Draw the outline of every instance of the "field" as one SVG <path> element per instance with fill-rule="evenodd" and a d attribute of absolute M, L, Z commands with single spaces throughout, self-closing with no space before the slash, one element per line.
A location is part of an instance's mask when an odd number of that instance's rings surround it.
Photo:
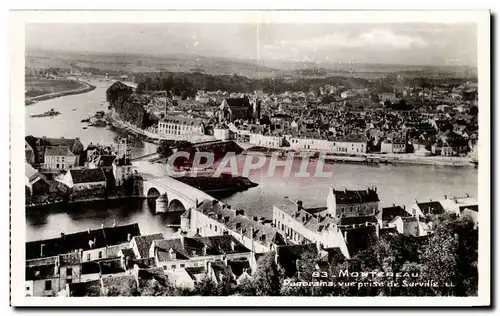
<path fill-rule="evenodd" d="M 36 74 L 39 69 L 55 68 L 63 72 L 73 71 L 91 73 L 97 75 L 108 75 L 113 76 L 144 72 L 181 72 L 185 73 L 196 72 L 213 75 L 227 75 L 236 74 L 250 78 L 280 77 L 285 78 L 315 78 L 336 76 L 353 77 L 368 79 L 384 78 L 389 74 L 400 74 L 405 77 L 410 78 L 425 76 L 452 77 L 466 77 L 476 75 L 476 70 L 469 67 L 397 65 L 357 63 L 323 63 L 284 61 L 261 61 L 212 57 L 184 54 L 161 55 L 143 54 L 122 54 L 56 51 L 29 50 L 26 56 L 26 75 Z"/>
<path fill-rule="evenodd" d="M 78 82 L 73 80 L 63 79 L 57 79 L 35 78 L 26 78 L 25 83 L 25 96 L 29 98 L 59 92 L 75 90 L 87 87 L 84 83 Z"/>

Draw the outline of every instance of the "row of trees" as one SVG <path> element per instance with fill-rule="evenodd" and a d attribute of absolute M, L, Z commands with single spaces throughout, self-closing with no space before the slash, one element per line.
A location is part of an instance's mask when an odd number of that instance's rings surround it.
<path fill-rule="evenodd" d="M 408 237 L 396 234 L 373 240 L 369 248 L 360 252 L 349 260 L 340 259 L 327 263 L 311 253 L 304 253 L 297 264 L 297 272 L 289 281 L 306 282 L 322 281 L 324 286 L 296 286 L 292 283 L 286 283 L 285 271 L 275 260 L 274 252 L 267 253 L 259 259 L 257 269 L 252 278 L 237 285 L 227 279 L 218 284 L 207 278 L 197 283 L 195 289 L 180 289 L 168 284 L 162 285 L 157 282 L 145 281 L 138 287 L 133 283 L 128 291 L 124 292 L 111 289 L 107 295 L 134 295 L 157 296 L 190 295 L 217 296 L 242 295 L 257 296 L 473 296 L 477 295 L 478 281 L 478 230 L 470 217 L 457 218 L 446 216 L 432 219 L 438 225 L 433 235 L 422 238 Z M 393 277 L 342 275 L 341 271 L 358 272 L 372 272 L 394 273 Z M 395 276 L 401 272 L 404 276 Z"/>
<path fill-rule="evenodd" d="M 252 79 L 247 77 L 236 75 L 212 75 L 200 73 L 178 73 L 163 72 L 159 73 L 140 73 L 135 76 L 135 82 L 138 84 L 136 92 L 140 93 L 146 91 L 171 91 L 175 95 L 183 97 L 193 97 L 198 90 L 214 91 L 218 90 L 241 93 L 249 93 L 257 90 L 261 90 L 267 93 L 282 93 L 286 91 L 316 91 L 321 87 L 327 85 L 342 85 L 348 88 L 362 88 L 368 85 L 369 81 L 361 78 L 343 77 L 309 78 L 288 79 L 280 78 L 266 78 Z"/>

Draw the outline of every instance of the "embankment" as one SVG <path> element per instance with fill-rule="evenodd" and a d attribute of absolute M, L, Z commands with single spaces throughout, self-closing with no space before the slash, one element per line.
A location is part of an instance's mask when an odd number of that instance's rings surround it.
<path fill-rule="evenodd" d="M 86 93 L 87 92 L 93 91 L 96 87 L 88 83 L 82 81 L 78 81 L 78 83 L 82 84 L 82 87 L 77 89 L 62 91 L 55 92 L 41 95 L 33 97 L 29 97 L 25 98 L 25 105 L 30 105 L 37 102 L 41 101 L 70 95 Z"/>

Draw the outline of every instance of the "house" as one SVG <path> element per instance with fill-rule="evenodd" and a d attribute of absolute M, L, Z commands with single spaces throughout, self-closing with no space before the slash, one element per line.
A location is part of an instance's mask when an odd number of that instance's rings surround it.
<path fill-rule="evenodd" d="M 183 269 L 187 267 L 196 267 L 205 266 L 207 261 L 208 262 L 236 259 L 244 259 L 253 262 L 253 255 L 251 250 L 247 248 L 234 237 L 230 235 L 224 235 L 220 236 L 198 237 L 189 238 L 181 235 L 180 238 L 170 239 L 154 240 L 150 246 L 149 256 L 154 258 L 157 266 L 162 267 L 166 270 L 171 270 L 178 271 L 178 269 Z"/>
<path fill-rule="evenodd" d="M 468 153 L 469 149 L 468 141 L 464 138 L 457 135 L 451 136 L 449 137 L 443 137 L 439 139 L 433 144 L 431 148 L 431 152 L 435 155 L 446 156 L 450 156 L 465 155 Z"/>
<path fill-rule="evenodd" d="M 80 254 L 81 262 L 103 259 L 107 258 L 108 254 L 108 247 L 130 241 L 132 237 L 140 235 L 139 225 L 135 224 L 110 227 L 102 227 L 97 229 L 68 234 L 61 233 L 60 237 L 49 239 L 27 242 L 26 245 L 26 260 L 51 257 L 78 251 Z"/>
<path fill-rule="evenodd" d="M 376 188 L 368 188 L 365 190 L 350 190 L 346 189 L 342 190 L 337 190 L 331 186 L 327 198 L 327 212 L 333 217 L 338 217 L 336 218 L 352 216 L 375 215 L 378 210 L 379 200 Z"/>
<path fill-rule="evenodd" d="M 26 296 L 55 296 L 60 290 L 60 280 L 56 263 L 58 257 L 51 257 L 49 258 L 45 258 L 34 260 L 30 260 L 26 262 L 25 273 L 25 290 Z"/>
<path fill-rule="evenodd" d="M 382 208 L 376 215 L 381 227 L 386 227 L 388 223 L 398 216 L 402 217 L 406 217 L 411 215 L 408 211 L 407 212 L 405 207 L 404 207 L 393 205 L 394 206 Z"/>
<path fill-rule="evenodd" d="M 113 164 L 117 156 L 113 155 L 97 155 L 92 157 L 92 160 L 88 162 L 88 168 L 91 169 L 101 168 L 105 171 L 112 171 L 113 169 Z"/>
<path fill-rule="evenodd" d="M 193 134 L 204 135 L 205 130 L 204 121 L 200 119 L 196 118 L 192 118 L 179 116 L 174 116 L 168 115 L 158 123 L 158 134 L 166 136 L 173 136 L 179 138 L 186 138 Z"/>
<path fill-rule="evenodd" d="M 255 216 L 252 218 L 245 216 L 244 210 L 236 210 L 225 204 L 216 200 L 203 200 L 196 209 L 192 209 L 181 217 L 181 225 L 188 226 L 189 231 L 198 233 L 203 236 L 212 236 L 228 234 L 234 237 L 246 247 L 257 253 L 268 252 L 277 245 L 286 244 L 285 238 L 276 228 L 271 225 L 271 221 L 267 222 L 262 219 Z"/>
<path fill-rule="evenodd" d="M 349 253 L 343 235 L 338 226 L 336 219 L 327 213 L 327 207 L 311 208 L 304 208 L 302 201 L 292 201 L 287 197 L 281 205 L 273 205 L 273 224 L 292 244 L 301 244 L 318 243 L 321 247 L 330 248 L 336 247 L 340 249 L 345 257 L 349 258 Z"/>
<path fill-rule="evenodd" d="M 35 154 L 34 150 L 29 143 L 25 140 L 25 161 L 30 164 L 34 164 L 35 162 Z"/>
<path fill-rule="evenodd" d="M 398 232 L 398 233 L 402 234 L 406 236 L 410 236 L 419 237 L 428 235 L 430 232 L 430 227 L 425 223 L 420 221 L 419 217 L 413 216 L 404 216 L 406 217 L 397 216 L 386 225 L 390 228 L 395 228 Z"/>
<path fill-rule="evenodd" d="M 78 166 L 77 156 L 72 153 L 68 146 L 46 146 L 44 154 L 44 161 L 42 164 L 42 168 L 50 171 L 51 170 L 57 172 L 61 170 L 67 170 L 73 167 Z"/>
<path fill-rule="evenodd" d="M 416 203 L 412 205 L 410 209 L 411 211 L 411 215 L 415 217 L 424 218 L 428 215 L 436 215 L 443 214 L 446 212 L 441 203 L 438 201 L 420 202 L 416 201 Z"/>
<path fill-rule="evenodd" d="M 379 150 L 383 153 L 405 153 L 406 151 L 406 141 L 405 136 L 399 133 L 392 133 L 386 140 L 382 141 L 381 146 L 381 150 Z"/>
<path fill-rule="evenodd" d="M 25 163 L 25 182 L 26 194 L 30 196 L 35 195 L 39 196 L 48 194 L 50 191 L 50 185 L 42 175 L 28 163 Z"/>
<path fill-rule="evenodd" d="M 63 138 L 52 138 L 42 137 L 37 139 L 35 143 L 35 163 L 40 163 L 40 164 L 44 163 L 45 153 L 47 147 L 68 147 L 71 152 L 75 155 L 76 163 L 77 161 L 77 166 L 80 165 L 80 158 L 84 151 L 84 147 L 79 138 L 71 139 Z"/>
<path fill-rule="evenodd" d="M 450 214 L 454 214 L 460 216 L 466 208 L 473 211 L 478 211 L 478 204 L 477 199 L 470 197 L 467 193 L 467 196 L 461 197 L 454 197 L 450 198 L 447 196 L 442 200 L 439 201 L 445 211 Z"/>
<path fill-rule="evenodd" d="M 85 190 L 92 190 L 105 189 L 107 181 L 104 171 L 100 168 L 93 169 L 81 168 L 73 168 L 66 173 L 60 181 L 65 184 L 69 187 L 73 189 L 73 192 Z"/>

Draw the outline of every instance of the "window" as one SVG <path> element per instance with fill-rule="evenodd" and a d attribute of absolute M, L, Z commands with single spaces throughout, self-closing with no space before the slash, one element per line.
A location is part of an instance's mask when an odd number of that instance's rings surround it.
<path fill-rule="evenodd" d="M 90 261 L 90 254 L 88 254 L 86 255 L 87 261 Z"/>
<path fill-rule="evenodd" d="M 28 290 L 29 292 L 30 288 L 29 285 L 28 287 L 27 285 L 26 290 Z"/>
<path fill-rule="evenodd" d="M 212 224 L 209 225 L 210 229 L 212 229 Z"/>
<path fill-rule="evenodd" d="M 176 265 L 171 265 L 171 269 L 175 269 L 176 267 Z"/>
<path fill-rule="evenodd" d="M 98 256 L 99 259 L 103 258 L 102 257 L 102 251 L 99 251 Z"/>
<path fill-rule="evenodd" d="M 48 291 L 52 290 L 52 284 L 51 280 L 46 280 L 45 283 L 45 290 Z"/>
<path fill-rule="evenodd" d="M 180 267 L 183 268 L 185 267 L 185 264 L 180 264 Z"/>
<path fill-rule="evenodd" d="M 217 231 L 217 226 L 214 226 L 214 229 L 216 233 Z"/>
<path fill-rule="evenodd" d="M 72 275 L 72 268 L 70 267 L 66 269 L 66 277 L 70 277 L 71 279 Z"/>

